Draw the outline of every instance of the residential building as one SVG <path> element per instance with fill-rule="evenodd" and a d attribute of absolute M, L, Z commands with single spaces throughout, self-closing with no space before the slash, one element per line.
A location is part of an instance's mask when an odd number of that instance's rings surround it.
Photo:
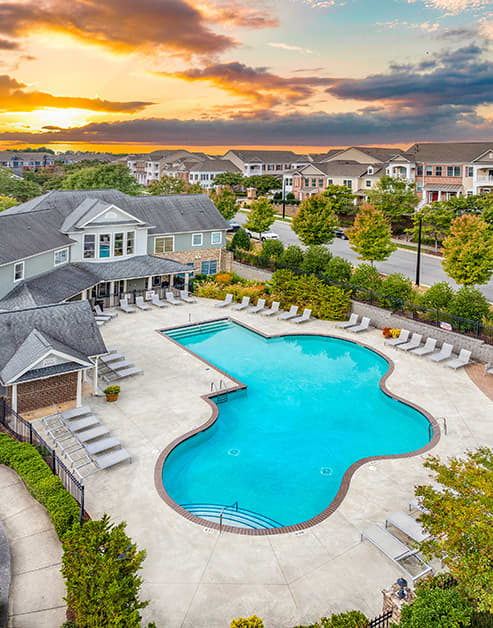
<path fill-rule="evenodd" d="M 285 172 L 310 163 L 310 158 L 306 155 L 298 155 L 291 151 L 248 150 L 228 150 L 222 159 L 228 160 L 235 164 L 243 175 L 247 177 L 254 175 L 268 174 L 281 176 Z"/>
<path fill-rule="evenodd" d="M 217 175 L 225 173 L 240 173 L 240 169 L 235 164 L 228 160 L 216 159 L 209 159 L 198 163 L 197 163 L 191 167 L 189 174 L 189 183 L 194 184 L 199 183 L 202 188 L 206 189 L 210 189 L 214 188 L 214 180 Z"/>
<path fill-rule="evenodd" d="M 41 152 L 37 153 L 33 152 L 9 151 L 0 152 L 0 165 L 12 169 L 15 173 L 19 175 L 25 170 L 37 171 L 40 168 L 55 165 L 57 158 L 55 154 Z"/>
<path fill-rule="evenodd" d="M 139 184 L 146 186 L 154 181 L 158 181 L 166 175 L 176 178 L 182 178 L 188 181 L 190 169 L 198 163 L 208 159 L 208 156 L 203 153 L 192 153 L 186 150 L 166 150 L 162 151 L 155 151 L 147 155 L 129 155 L 127 159 L 127 166 L 132 174 Z"/>

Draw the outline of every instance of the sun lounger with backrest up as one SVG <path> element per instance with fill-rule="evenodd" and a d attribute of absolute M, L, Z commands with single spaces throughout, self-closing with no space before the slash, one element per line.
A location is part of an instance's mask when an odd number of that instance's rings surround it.
<path fill-rule="evenodd" d="M 224 301 L 217 304 L 216 303 L 216 307 L 221 308 L 226 307 L 232 304 L 233 300 L 233 294 L 229 293 L 227 293 L 225 298 Z"/>
<path fill-rule="evenodd" d="M 118 316 L 118 312 L 108 311 L 109 310 L 103 311 L 100 306 L 100 305 L 96 304 L 94 308 L 95 311 L 97 316 L 103 316 L 111 318 Z"/>
<path fill-rule="evenodd" d="M 305 308 L 302 315 L 298 317 L 291 319 L 292 324 L 293 323 L 299 324 L 310 321 L 311 316 L 312 309 L 307 309 Z"/>
<path fill-rule="evenodd" d="M 259 299 L 256 306 L 252 307 L 248 310 L 252 313 L 259 313 L 265 310 L 265 306 L 266 300 L 264 299 Z"/>
<path fill-rule="evenodd" d="M 180 300 L 175 299 L 173 292 L 169 291 L 165 293 L 165 295 L 166 301 L 171 304 L 176 306 L 181 305 L 183 305 L 183 302 L 179 301 Z"/>
<path fill-rule="evenodd" d="M 298 306 L 296 306 L 292 305 L 289 311 L 285 311 L 281 313 L 278 317 L 279 320 L 288 320 L 296 317 L 298 313 Z"/>
<path fill-rule="evenodd" d="M 355 333 L 359 333 L 368 330 L 371 320 L 367 317 L 363 317 L 360 324 L 356 326 L 347 328 L 347 331 Z"/>
<path fill-rule="evenodd" d="M 455 370 L 462 367 L 467 366 L 471 361 L 470 359 L 471 355 L 471 351 L 464 349 L 462 349 L 459 354 L 458 358 L 445 362 L 444 366 L 446 366 Z"/>
<path fill-rule="evenodd" d="M 280 302 L 273 302 L 272 306 L 270 308 L 263 311 L 261 313 L 262 316 L 272 316 L 278 313 L 279 312 Z"/>
<path fill-rule="evenodd" d="M 442 346 L 441 350 L 431 355 L 427 355 L 428 359 L 436 362 L 440 362 L 451 358 L 453 349 L 453 345 L 445 342 Z"/>
<path fill-rule="evenodd" d="M 408 342 L 410 332 L 409 331 L 405 329 L 401 329 L 399 336 L 396 338 L 389 338 L 384 341 L 384 344 L 387 345 L 392 346 L 396 346 L 400 344 L 403 344 Z"/>
<path fill-rule="evenodd" d="M 153 309 L 149 305 L 144 302 L 144 298 L 142 296 L 138 296 L 137 298 L 136 296 L 136 307 L 144 311 L 147 311 Z"/>
<path fill-rule="evenodd" d="M 243 296 L 241 303 L 233 305 L 231 309 L 236 310 L 238 311 L 246 309 L 249 305 L 250 301 L 250 297 L 246 296 L 244 298 Z"/>
<path fill-rule="evenodd" d="M 133 307 L 128 304 L 128 299 L 126 298 L 122 298 L 124 299 L 120 299 L 120 309 L 126 313 L 133 313 L 137 312 L 136 308 Z"/>
<path fill-rule="evenodd" d="M 387 516 L 385 526 L 386 528 L 390 524 L 401 531 L 414 541 L 420 543 L 430 538 L 430 534 L 426 532 L 418 521 L 404 511 L 400 510 L 394 512 Z"/>
<path fill-rule="evenodd" d="M 194 303 L 197 301 L 189 295 L 188 291 L 184 290 L 180 290 L 180 299 L 185 302 L 188 303 Z"/>
<path fill-rule="evenodd" d="M 420 346 L 422 338 L 422 334 L 413 333 L 410 341 L 403 344 L 400 344 L 396 346 L 397 349 L 405 351 L 409 351 L 417 348 Z"/>
<path fill-rule="evenodd" d="M 349 320 L 337 323 L 336 322 L 336 327 L 344 329 L 355 326 L 357 325 L 359 317 L 359 315 L 352 313 Z"/>
<path fill-rule="evenodd" d="M 155 307 L 162 308 L 167 307 L 167 304 L 163 301 L 160 299 L 158 295 L 154 293 L 151 297 L 151 301 L 152 305 L 157 306 Z"/>
<path fill-rule="evenodd" d="M 435 352 L 437 340 L 433 338 L 428 338 L 424 346 L 411 350 L 411 353 L 419 356 L 423 356 Z"/>

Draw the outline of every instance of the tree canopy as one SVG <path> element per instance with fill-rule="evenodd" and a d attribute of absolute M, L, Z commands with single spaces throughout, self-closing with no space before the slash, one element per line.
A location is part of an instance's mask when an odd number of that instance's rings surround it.
<path fill-rule="evenodd" d="M 83 168 L 72 173 L 64 177 L 62 181 L 62 189 L 116 189 L 128 194 L 136 194 L 140 191 L 140 187 L 124 164 L 101 164 L 94 167 Z"/>
<path fill-rule="evenodd" d="M 246 229 L 256 233 L 260 233 L 268 231 L 270 227 L 275 221 L 275 215 L 273 206 L 267 198 L 262 197 L 253 203 L 245 225 Z"/>
<path fill-rule="evenodd" d="M 329 244 L 335 239 L 335 232 L 338 222 L 334 210 L 328 197 L 322 194 L 309 197 L 302 202 L 298 210 L 297 214 L 292 221 L 292 229 L 298 236 L 303 244 L 308 246 L 313 245 Z"/>
<path fill-rule="evenodd" d="M 493 271 L 493 235 L 488 224 L 479 216 L 466 214 L 452 220 L 450 234 L 443 243 L 443 256 L 442 265 L 447 274 L 460 284 L 465 285 L 483 284 L 488 282 Z"/>
<path fill-rule="evenodd" d="M 347 186 L 330 184 L 323 193 L 330 201 L 330 203 L 335 213 L 339 215 L 351 215 L 355 213 L 356 209 L 354 203 L 355 196 Z"/>
<path fill-rule="evenodd" d="M 419 221 L 422 220 L 422 239 L 433 239 L 436 252 L 440 243 L 449 235 L 451 222 L 454 217 L 454 211 L 448 207 L 445 203 L 440 202 L 436 202 L 426 206 L 419 211 L 414 213 L 412 218 L 413 222 L 413 227 L 410 231 L 413 240 L 417 242 L 419 229 Z"/>
<path fill-rule="evenodd" d="M 226 220 L 231 220 L 237 212 L 236 201 L 236 195 L 229 187 L 225 187 L 220 190 L 213 192 L 210 197 L 213 202 L 219 211 Z"/>
<path fill-rule="evenodd" d="M 390 225 L 386 218 L 381 210 L 369 204 L 361 206 L 355 220 L 353 227 L 346 232 L 352 249 L 358 253 L 359 259 L 370 261 L 372 265 L 376 261 L 385 261 L 397 247 L 391 240 L 392 235 Z"/>
<path fill-rule="evenodd" d="M 25 202 L 41 194 L 41 188 L 37 183 L 24 179 L 20 179 L 13 174 L 12 171 L 4 167 L 0 167 L 0 195 L 11 197 L 21 203 Z"/>
<path fill-rule="evenodd" d="M 222 185 L 234 187 L 244 184 L 244 178 L 242 174 L 238 172 L 239 173 L 231 172 L 224 173 L 219 173 L 214 179 L 214 185 Z"/>
<path fill-rule="evenodd" d="M 8 196 L 0 195 L 0 212 L 1 212 L 11 207 L 15 206 L 19 204 L 17 200 L 13 198 Z"/>
<path fill-rule="evenodd" d="M 153 181 L 147 186 L 146 191 L 152 195 L 162 195 L 185 194 L 201 194 L 203 191 L 199 183 L 190 184 L 189 182 L 182 178 L 165 175 L 158 181 Z"/>
<path fill-rule="evenodd" d="M 282 189 L 282 180 L 279 178 L 272 175 L 253 175 L 243 179 L 243 185 L 249 188 L 255 188 L 258 195 L 263 196 L 273 190 Z"/>
<path fill-rule="evenodd" d="M 405 179 L 384 175 L 378 182 L 369 195 L 369 202 L 382 211 L 385 216 L 393 222 L 397 221 L 404 215 L 413 213 L 419 201 L 418 197 L 416 194 L 414 184 Z"/>

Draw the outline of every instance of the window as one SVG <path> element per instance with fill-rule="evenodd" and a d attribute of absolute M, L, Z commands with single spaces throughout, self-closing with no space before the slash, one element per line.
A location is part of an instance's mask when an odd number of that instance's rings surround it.
<path fill-rule="evenodd" d="M 312 178 L 311 181 L 311 187 L 316 187 L 317 183 L 316 179 L 314 178 Z"/>
<path fill-rule="evenodd" d="M 423 174 L 423 167 L 422 165 L 418 165 L 417 168 L 417 174 L 418 176 L 422 176 Z"/>
<path fill-rule="evenodd" d="M 318 181 L 318 185 L 319 187 L 323 187 L 323 179 L 319 179 Z"/>
<path fill-rule="evenodd" d="M 14 282 L 20 281 L 24 279 L 24 262 L 19 262 L 14 265 Z"/>
<path fill-rule="evenodd" d="M 127 237 L 126 254 L 131 256 L 134 252 L 135 246 L 135 232 L 127 232 Z"/>
<path fill-rule="evenodd" d="M 203 240 L 203 236 L 200 232 L 199 234 L 193 234 L 192 237 L 192 246 L 202 246 Z"/>
<path fill-rule="evenodd" d="M 372 183 L 371 180 L 366 180 L 366 184 L 365 182 L 366 188 L 371 188 Z"/>
<path fill-rule="evenodd" d="M 309 187 L 309 180 L 310 179 L 306 178 L 305 177 L 304 182 L 305 187 Z"/>
<path fill-rule="evenodd" d="M 159 254 L 163 254 L 169 252 L 174 252 L 174 236 L 167 236 L 165 237 L 160 237 L 155 239 L 155 253 Z"/>
<path fill-rule="evenodd" d="M 97 285 L 97 297 L 100 298 L 104 298 L 110 296 L 110 283 L 108 282 L 104 282 Z"/>
<path fill-rule="evenodd" d="M 345 180 L 343 181 L 343 185 L 344 185 L 350 189 L 352 189 L 352 180 Z"/>
<path fill-rule="evenodd" d="M 58 265 L 66 263 L 68 260 L 68 248 L 63 249 L 58 251 L 55 251 L 54 256 L 54 262 L 55 266 Z"/>
<path fill-rule="evenodd" d="M 222 243 L 222 233 L 220 232 L 213 232 L 211 238 L 211 244 L 213 245 L 217 245 Z"/>
<path fill-rule="evenodd" d="M 155 287 L 160 287 L 162 282 L 162 276 L 153 276 L 152 279 L 152 286 Z"/>
<path fill-rule="evenodd" d="M 435 175 L 438 176 L 442 176 L 442 166 L 436 166 L 435 169 Z"/>
<path fill-rule="evenodd" d="M 272 164 L 268 164 L 267 169 L 269 171 L 273 171 L 274 169 L 274 165 Z"/>
<path fill-rule="evenodd" d="M 333 179 L 328 179 L 327 182 L 327 186 L 332 185 L 333 185 Z"/>
<path fill-rule="evenodd" d="M 370 175 L 373 175 L 374 171 L 373 167 L 369 165 L 367 173 Z"/>
<path fill-rule="evenodd" d="M 473 177 L 474 175 L 474 168 L 470 166 L 467 166 L 466 169 L 466 176 L 469 177 Z"/>
<path fill-rule="evenodd" d="M 111 234 L 101 234 L 99 237 L 99 258 L 109 258 L 111 253 Z"/>
<path fill-rule="evenodd" d="M 91 259 L 95 258 L 96 252 L 95 248 L 96 246 L 96 236 L 92 234 L 86 235 L 84 237 L 83 251 L 83 255 L 84 259 Z"/>
<path fill-rule="evenodd" d="M 454 166 L 454 177 L 460 177 L 461 175 L 461 170 L 460 166 Z"/>
<path fill-rule="evenodd" d="M 426 176 L 433 176 L 433 166 L 426 166 Z"/>
<path fill-rule="evenodd" d="M 281 171 L 282 169 L 282 164 L 276 164 L 276 171 Z"/>
<path fill-rule="evenodd" d="M 217 273 L 217 263 L 216 259 L 211 261 L 203 261 L 201 264 L 201 273 L 204 274 L 208 275 L 212 275 Z"/>
<path fill-rule="evenodd" d="M 115 233 L 114 238 L 114 255 L 115 257 L 124 255 L 124 233 Z"/>
<path fill-rule="evenodd" d="M 448 166 L 447 169 L 447 176 L 452 177 L 460 177 L 461 175 L 461 170 L 460 166 Z"/>

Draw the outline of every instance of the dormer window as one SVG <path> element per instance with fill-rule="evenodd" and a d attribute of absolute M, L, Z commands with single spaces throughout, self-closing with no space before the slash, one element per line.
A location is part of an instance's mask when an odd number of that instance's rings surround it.
<path fill-rule="evenodd" d="M 371 166 L 369 166 L 368 169 L 368 175 L 373 175 L 374 171 L 374 168 Z"/>

